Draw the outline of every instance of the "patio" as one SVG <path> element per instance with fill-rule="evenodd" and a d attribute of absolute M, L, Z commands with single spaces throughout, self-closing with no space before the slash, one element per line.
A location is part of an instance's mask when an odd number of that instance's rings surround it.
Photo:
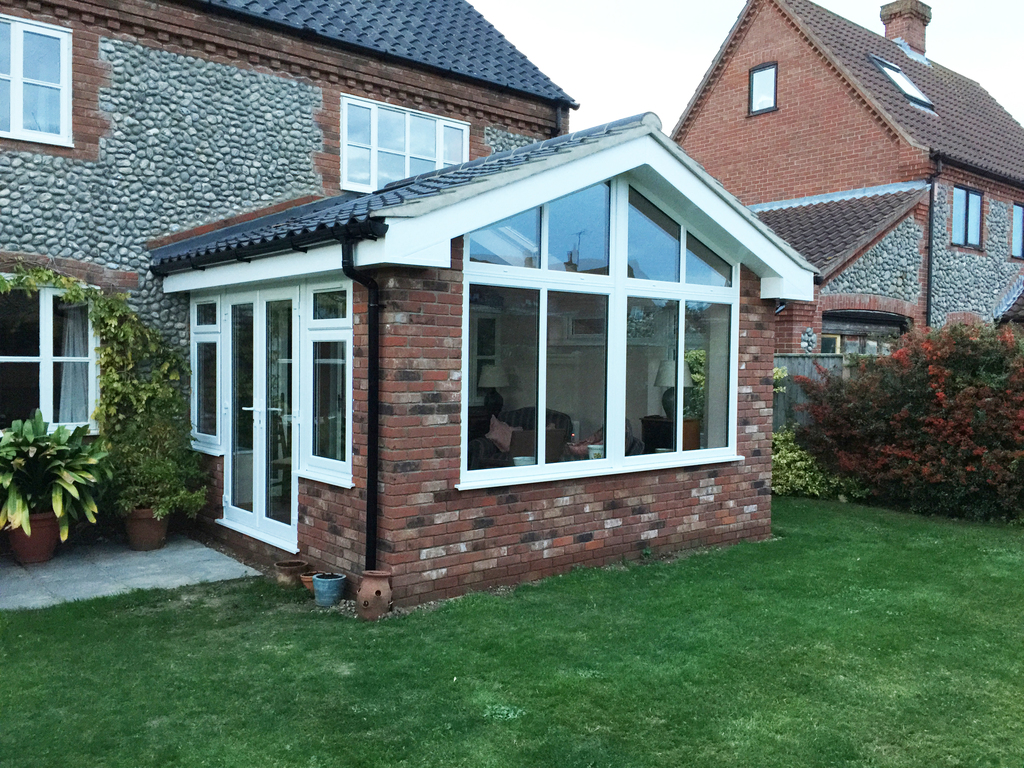
<path fill-rule="evenodd" d="M 260 575 L 258 571 L 182 535 L 171 535 L 163 549 L 147 552 L 131 551 L 125 543 L 107 541 L 73 547 L 61 552 L 50 562 L 26 566 L 18 565 L 9 553 L 0 558 L 0 610 L 47 607 L 64 602 L 111 595 L 141 588 L 173 588 L 204 582 L 220 581 Z"/>

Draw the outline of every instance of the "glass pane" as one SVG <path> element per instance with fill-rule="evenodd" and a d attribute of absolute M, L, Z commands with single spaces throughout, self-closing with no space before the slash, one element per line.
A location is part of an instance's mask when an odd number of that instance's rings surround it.
<path fill-rule="evenodd" d="M 548 292 L 547 371 L 547 417 L 549 424 L 571 425 L 570 440 L 560 457 L 554 458 L 549 450 L 549 461 L 567 461 L 605 458 L 605 438 L 608 296 L 571 293 Z"/>
<path fill-rule="evenodd" d="M 463 154 L 464 134 L 464 129 L 449 126 L 445 126 L 443 134 L 444 144 L 444 164 L 449 165 L 462 163 L 465 159 Z"/>
<path fill-rule="evenodd" d="M 345 344 L 341 342 L 313 342 L 313 455 L 339 461 L 346 460 L 346 417 L 347 413 L 346 396 L 346 367 Z"/>
<path fill-rule="evenodd" d="M 16 290 L 0 295 L 0 356 L 38 356 L 40 352 L 39 294 L 28 295 Z"/>
<path fill-rule="evenodd" d="M 469 252 L 471 261 L 514 266 L 536 268 L 540 267 L 540 208 L 535 208 L 503 220 L 469 235 Z"/>
<path fill-rule="evenodd" d="M 53 297 L 53 353 L 55 357 L 84 358 L 89 358 L 88 317 L 88 309 L 86 304 L 73 305 L 64 303 L 59 297 Z"/>
<path fill-rule="evenodd" d="M 313 320 L 339 319 L 346 317 L 347 307 L 347 293 L 343 290 L 313 293 Z"/>
<path fill-rule="evenodd" d="M 377 182 L 376 186 L 379 190 L 388 184 L 406 178 L 405 163 L 405 156 L 382 152 L 378 152 Z"/>
<path fill-rule="evenodd" d="M 61 65 L 60 40 L 56 37 L 29 32 L 25 32 L 23 37 L 24 55 L 23 59 L 24 65 L 23 74 L 26 79 L 59 85 L 61 81 L 60 73 Z"/>
<path fill-rule="evenodd" d="M 776 78 L 776 67 L 771 67 L 752 73 L 751 78 L 751 112 L 774 108 L 775 104 Z"/>
<path fill-rule="evenodd" d="M 233 416 L 232 435 L 232 479 L 231 502 L 235 507 L 253 512 L 253 442 L 254 420 L 253 409 L 254 399 L 254 324 L 252 304 L 232 305 L 232 412 Z"/>
<path fill-rule="evenodd" d="M 39 392 L 39 363 L 0 363 L 0 428 L 7 428 L 14 420 L 31 418 L 40 405 Z"/>
<path fill-rule="evenodd" d="M 981 195 L 972 193 L 968 195 L 968 225 L 967 240 L 968 244 L 978 246 L 981 242 L 981 206 L 982 200 Z"/>
<path fill-rule="evenodd" d="M 347 149 L 346 180 L 352 183 L 366 185 L 370 185 L 370 150 L 367 149 L 349 146 Z"/>
<path fill-rule="evenodd" d="M 195 380 L 196 384 L 196 431 L 201 434 L 217 436 L 217 342 L 201 342 L 197 343 Z"/>
<path fill-rule="evenodd" d="M 10 105 L 10 81 L 2 79 L 0 79 L 0 131 L 10 131 L 11 108 Z"/>
<path fill-rule="evenodd" d="M 679 282 L 681 228 L 651 202 L 631 188 L 629 192 L 628 245 L 628 276 L 631 278 Z"/>
<path fill-rule="evenodd" d="M 417 115 L 410 115 L 410 153 L 416 155 L 433 160 L 436 156 L 436 145 L 437 141 L 436 130 L 436 120 Z"/>
<path fill-rule="evenodd" d="M 426 160 L 415 158 L 410 158 L 410 176 L 416 176 L 421 174 L 433 172 L 436 169 L 434 160 Z"/>
<path fill-rule="evenodd" d="M 731 287 L 732 267 L 694 236 L 687 233 L 686 278 L 686 283 L 720 287 Z"/>
<path fill-rule="evenodd" d="M 406 114 L 385 109 L 378 109 L 378 148 L 404 153 L 406 149 Z"/>
<path fill-rule="evenodd" d="M 728 447 L 729 408 L 730 342 L 731 306 L 687 301 L 685 308 L 684 368 L 681 376 L 682 382 L 683 450 Z"/>
<path fill-rule="evenodd" d="M 953 203 L 952 242 L 955 244 L 964 244 L 966 231 L 966 203 L 967 194 L 965 190 L 958 188 L 954 188 Z"/>
<path fill-rule="evenodd" d="M 23 89 L 23 126 L 26 130 L 30 130 L 53 134 L 61 133 L 60 110 L 60 90 L 55 88 L 26 84 Z"/>
<path fill-rule="evenodd" d="M 1020 257 L 1024 256 L 1024 207 L 1015 205 L 1013 208 L 1012 250 L 1012 255 L 1016 257 Z"/>
<path fill-rule="evenodd" d="M 535 290 L 473 285 L 469 287 L 470 350 L 470 392 L 474 393 L 474 403 L 469 409 L 467 466 L 470 470 L 512 466 L 529 466 L 537 463 L 539 326 L 539 292 Z M 547 420 L 547 460 L 558 461 L 568 440 L 571 426 L 565 417 L 558 419 L 549 411 Z"/>
<path fill-rule="evenodd" d="M 11 24 L 0 21 L 0 74 L 11 75 Z"/>
<path fill-rule="evenodd" d="M 217 305 L 213 302 L 196 304 L 196 324 L 199 326 L 213 326 L 217 325 Z"/>
<path fill-rule="evenodd" d="M 679 302 L 661 299 L 635 298 L 630 297 L 627 306 L 626 413 L 627 422 L 626 456 L 676 451 L 676 404 Z"/>
<path fill-rule="evenodd" d="M 552 270 L 607 275 L 609 262 L 609 209 L 610 187 L 606 182 L 585 189 L 549 204 L 548 268 Z"/>
<path fill-rule="evenodd" d="M 346 142 L 361 144 L 367 146 L 371 145 L 371 131 L 370 127 L 371 113 L 370 108 L 353 104 L 347 104 Z"/>
<path fill-rule="evenodd" d="M 89 364 L 85 362 L 55 362 L 54 367 L 53 396 L 53 423 L 84 423 L 88 421 L 89 384 L 88 375 Z"/>
<path fill-rule="evenodd" d="M 266 517 L 290 526 L 292 511 L 292 314 L 292 302 L 288 300 L 266 302 L 266 490 L 267 496 Z"/>

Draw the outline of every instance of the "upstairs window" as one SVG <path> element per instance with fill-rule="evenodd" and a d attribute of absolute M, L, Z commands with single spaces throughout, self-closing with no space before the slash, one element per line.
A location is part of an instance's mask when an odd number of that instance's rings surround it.
<path fill-rule="evenodd" d="M 393 182 L 464 162 L 468 159 L 469 128 L 468 124 L 363 99 L 344 97 L 342 101 L 342 176 L 344 189 L 365 192 L 376 191 Z"/>
<path fill-rule="evenodd" d="M 929 98 L 921 91 L 899 67 L 886 61 L 875 58 L 875 63 L 884 74 L 896 85 L 910 102 L 932 110 L 933 105 Z"/>
<path fill-rule="evenodd" d="M 1024 207 L 1016 203 L 1013 207 L 1011 255 L 1016 258 L 1024 258 Z"/>
<path fill-rule="evenodd" d="M 954 187 L 953 204 L 952 244 L 980 248 L 981 240 L 982 193 L 959 187 Z"/>
<path fill-rule="evenodd" d="M 71 146 L 71 36 L 70 31 L 0 15 L 0 137 Z"/>
<path fill-rule="evenodd" d="M 777 109 L 777 64 L 773 62 L 756 67 L 750 71 L 749 80 L 749 114 L 756 114 Z"/>

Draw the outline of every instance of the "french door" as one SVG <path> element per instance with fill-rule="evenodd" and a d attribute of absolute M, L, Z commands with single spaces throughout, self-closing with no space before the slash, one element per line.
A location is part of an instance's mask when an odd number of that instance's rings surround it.
<path fill-rule="evenodd" d="M 298 288 L 257 291 L 228 295 L 229 352 L 227 412 L 228 442 L 225 460 L 224 522 L 230 526 L 280 548 L 294 552 L 297 540 L 297 494 L 296 469 L 298 426 L 295 394 L 298 390 Z"/>

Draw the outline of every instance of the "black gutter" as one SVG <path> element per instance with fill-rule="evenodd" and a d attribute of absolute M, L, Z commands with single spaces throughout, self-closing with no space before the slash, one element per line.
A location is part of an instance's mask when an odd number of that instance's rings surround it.
<path fill-rule="evenodd" d="M 380 317 L 379 286 L 372 277 L 356 269 L 354 265 L 354 246 L 357 241 L 383 236 L 387 229 L 386 223 L 368 221 L 367 224 L 377 224 L 364 232 L 353 232 L 346 228 L 335 228 L 334 233 L 342 248 L 342 265 L 344 274 L 352 280 L 366 287 L 368 292 L 367 394 L 366 503 L 365 523 L 366 541 L 364 570 L 377 570 L 379 502 L 378 497 L 379 473 L 379 416 L 380 406 L 379 339 Z"/>
<path fill-rule="evenodd" d="M 985 169 L 967 162 L 959 160 L 937 151 L 931 151 L 930 158 L 938 163 L 940 169 L 942 163 L 954 167 L 973 173 L 1010 186 L 1019 187 L 1024 186 L 1024 179 L 1017 179 L 1000 173 Z"/>

